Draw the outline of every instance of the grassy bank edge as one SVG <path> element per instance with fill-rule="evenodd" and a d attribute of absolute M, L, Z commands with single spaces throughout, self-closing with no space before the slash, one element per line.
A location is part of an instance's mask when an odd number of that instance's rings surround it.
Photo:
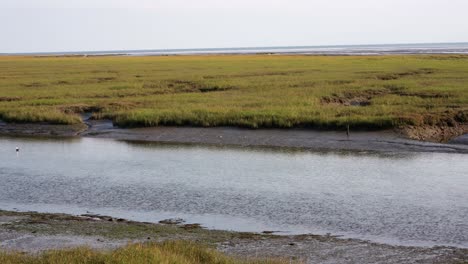
<path fill-rule="evenodd" d="M 130 244 L 124 247 L 112 250 L 96 250 L 85 247 L 81 247 L 69 249 L 53 250 L 48 251 L 37 254 L 26 254 L 19 252 L 2 252 L 0 249 L 0 263 L 7 264 L 40 264 L 44 263 L 65 264 L 104 263 L 108 264 L 115 263 L 137 264 L 148 263 L 198 264 L 275 264 L 298 263 L 300 262 L 277 259 L 260 259 L 233 257 L 227 256 L 205 245 L 189 241 L 180 241 L 168 241 L 160 243 L 144 243 Z"/>
<path fill-rule="evenodd" d="M 0 217 L 11 217 L 15 220 L 0 225 L 0 231 L 11 231 L 42 236 L 68 235 L 82 237 L 95 236 L 112 241 L 129 241 L 129 245 L 113 249 L 100 250 L 87 247 L 81 247 L 47 250 L 36 253 L 16 251 L 4 251 L 0 246 L 0 263 L 4 264 L 29 263 L 68 263 L 185 263 L 183 264 L 210 263 L 242 264 L 259 263 L 272 264 L 291 263 L 280 258 L 257 258 L 237 256 L 236 257 L 228 256 L 216 250 L 216 244 L 227 240 L 238 239 L 260 239 L 275 236 L 266 234 L 244 233 L 216 230 L 207 230 L 196 224 L 187 224 L 171 222 L 175 219 L 166 220 L 161 223 L 153 223 L 139 222 L 99 215 L 84 215 L 78 216 L 63 214 L 6 211 L 0 210 Z"/>

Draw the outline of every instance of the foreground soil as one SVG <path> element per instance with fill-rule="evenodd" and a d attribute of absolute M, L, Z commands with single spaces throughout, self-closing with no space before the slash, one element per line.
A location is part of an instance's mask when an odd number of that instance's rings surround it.
<path fill-rule="evenodd" d="M 52 249 L 59 249 L 82 246 L 103 250 L 114 249 L 133 242 L 159 242 L 173 240 L 187 240 L 216 247 L 220 251 L 232 256 L 249 257 L 283 258 L 300 261 L 306 263 L 466 263 L 468 259 L 468 249 L 445 247 L 435 247 L 431 248 L 394 246 L 349 239 L 342 239 L 332 236 L 301 235 L 291 236 L 283 236 L 264 233 L 260 234 L 210 230 L 206 230 L 196 224 L 186 224 L 176 219 L 168 220 L 157 224 L 128 221 L 105 216 L 91 215 L 74 216 L 61 214 L 45 214 L 30 212 L 20 212 L 0 211 L 0 249 L 10 251 L 20 251 L 32 253 Z"/>

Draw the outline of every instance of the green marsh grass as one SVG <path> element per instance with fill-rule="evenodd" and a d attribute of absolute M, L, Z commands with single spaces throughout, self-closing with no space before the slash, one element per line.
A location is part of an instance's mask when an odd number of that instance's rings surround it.
<path fill-rule="evenodd" d="M 390 128 L 402 125 L 413 125 L 467 122 L 459 119 L 468 115 L 468 56 L 439 55 L 409 56 L 321 56 L 245 55 L 215 56 L 94 57 L 0 57 L 0 119 L 9 122 L 47 122 L 57 124 L 72 124 L 80 122 L 79 112 L 93 112 L 94 118 L 110 118 L 119 126 L 132 127 L 170 125 L 183 126 L 232 126 L 254 128 L 277 128 L 307 127 L 329 129 L 344 128 L 348 123 L 353 128 L 372 129 Z"/>

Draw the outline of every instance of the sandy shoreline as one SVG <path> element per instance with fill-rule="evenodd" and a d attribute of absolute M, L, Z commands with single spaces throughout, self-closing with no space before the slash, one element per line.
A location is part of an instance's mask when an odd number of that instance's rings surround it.
<path fill-rule="evenodd" d="M 130 141 L 135 141 L 169 143 L 200 144 L 236 146 L 247 147 L 270 147 L 306 149 L 320 151 L 409 152 L 468 153 L 468 135 L 458 137 L 448 143 L 434 143 L 408 139 L 391 130 L 379 131 L 351 131 L 349 138 L 344 131 L 322 131 L 307 129 L 246 129 L 227 127 L 212 127 L 208 128 L 194 127 L 162 127 L 126 129 L 113 127 L 110 121 L 101 120 L 99 121 L 88 121 L 84 124 L 73 125 L 75 126 L 39 124 L 16 124 L 0 122 L 0 135 L 21 136 L 35 136 L 82 137 L 105 138 Z"/>

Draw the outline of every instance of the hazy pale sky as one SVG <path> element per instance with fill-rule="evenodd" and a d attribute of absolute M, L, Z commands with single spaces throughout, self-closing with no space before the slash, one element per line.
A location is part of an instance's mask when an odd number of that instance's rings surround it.
<path fill-rule="evenodd" d="M 272 46 L 292 46 L 403 43 L 452 42 L 468 42 L 468 0 L 234 0 L 230 1 L 212 0 L 0 0 L 0 53 L 13 52 L 82 51 L 103 50 L 150 49 L 201 48 Z"/>

